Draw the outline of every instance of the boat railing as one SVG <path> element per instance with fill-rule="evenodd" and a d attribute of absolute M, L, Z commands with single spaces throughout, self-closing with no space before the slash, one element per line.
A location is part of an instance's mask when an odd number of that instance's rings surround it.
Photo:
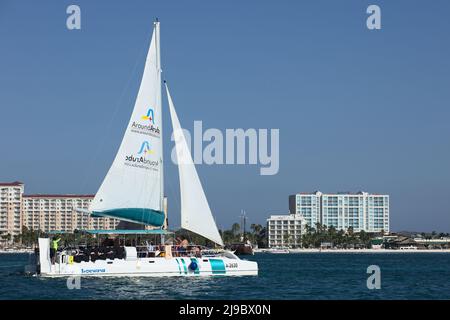
<path fill-rule="evenodd" d="M 219 255 L 220 251 L 214 249 L 210 249 L 203 246 L 197 245 L 188 245 L 187 247 L 172 245 L 170 248 L 170 255 L 174 257 L 197 257 Z M 138 257 L 164 257 L 168 254 L 167 249 L 167 245 L 157 245 L 153 246 L 136 246 L 136 249 Z"/>
<path fill-rule="evenodd" d="M 177 245 L 141 245 L 135 246 L 136 250 L 137 258 L 162 258 L 170 256 L 173 257 L 195 257 L 199 258 L 206 257 L 216 257 L 224 254 L 224 250 L 207 248 L 200 245 L 189 245 L 185 247 Z M 56 259 L 59 263 L 64 255 L 67 257 L 72 256 L 71 261 L 77 262 L 86 261 L 91 261 L 109 259 L 124 259 L 126 258 L 124 246 L 68 246 L 62 247 L 58 250 Z"/>

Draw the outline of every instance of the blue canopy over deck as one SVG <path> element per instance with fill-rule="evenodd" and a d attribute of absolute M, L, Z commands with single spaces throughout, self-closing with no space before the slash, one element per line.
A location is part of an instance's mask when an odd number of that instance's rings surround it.
<path fill-rule="evenodd" d="M 172 234 L 174 233 L 166 230 L 159 229 L 155 229 L 153 230 L 81 230 L 84 232 L 91 234 L 129 234 L 138 235 L 157 234 Z"/>

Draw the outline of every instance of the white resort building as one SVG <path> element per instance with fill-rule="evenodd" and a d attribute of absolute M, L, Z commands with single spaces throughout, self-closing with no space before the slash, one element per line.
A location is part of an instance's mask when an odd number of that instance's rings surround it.
<path fill-rule="evenodd" d="M 305 225 L 305 219 L 299 214 L 287 214 L 283 215 L 272 215 L 267 219 L 268 241 L 268 246 L 272 248 L 296 247 L 300 246 L 301 240 L 301 236 L 304 231 Z"/>
<path fill-rule="evenodd" d="M 339 230 L 346 230 L 351 226 L 356 233 L 363 230 L 366 232 L 389 232 L 389 195 L 373 194 L 366 193 L 368 192 L 324 194 L 318 191 L 313 193 L 300 193 L 289 196 L 289 210 L 291 214 L 301 214 L 305 219 L 307 224 L 314 227 L 317 222 L 327 226 L 333 226 Z"/>
<path fill-rule="evenodd" d="M 317 223 L 328 226 L 333 226 L 338 230 L 348 230 L 351 226 L 354 232 L 359 232 L 363 230 L 366 232 L 383 232 L 388 233 L 390 228 L 389 221 L 389 195 L 371 194 L 367 193 L 368 192 L 324 194 L 318 191 L 311 193 L 300 193 L 289 196 L 289 214 L 281 215 L 271 215 L 267 220 L 268 242 L 268 247 L 295 247 L 300 245 L 300 235 L 305 232 L 307 225 L 315 228 Z"/>

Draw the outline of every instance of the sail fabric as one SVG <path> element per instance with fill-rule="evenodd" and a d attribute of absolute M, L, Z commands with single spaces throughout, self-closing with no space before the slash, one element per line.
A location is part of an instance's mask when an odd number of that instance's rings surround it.
<path fill-rule="evenodd" d="M 178 118 L 166 83 L 166 89 L 175 142 L 180 182 L 181 208 L 181 227 L 196 233 L 222 246 L 224 245 L 213 217 L 198 175 L 189 149 Z"/>
<path fill-rule="evenodd" d="M 161 95 L 161 81 L 159 35 L 159 22 L 155 22 L 152 38 L 145 63 L 142 79 L 132 114 L 117 154 L 92 203 L 90 209 L 94 213 L 115 217 L 135 222 L 153 224 L 155 218 L 148 216 L 163 212 L 162 202 L 163 198 L 162 138 Z M 161 217 L 157 217 L 158 222 Z"/>

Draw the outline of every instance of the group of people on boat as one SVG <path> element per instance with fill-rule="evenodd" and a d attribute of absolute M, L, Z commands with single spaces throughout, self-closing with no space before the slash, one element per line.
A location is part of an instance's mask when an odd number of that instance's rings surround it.
<path fill-rule="evenodd" d="M 138 251 L 139 257 L 181 257 L 190 256 L 201 257 L 201 247 L 193 245 L 189 245 L 188 239 L 183 239 L 177 238 L 175 241 L 175 245 L 154 245 L 151 241 L 150 243 L 146 242 L 146 250 L 142 251 Z"/>
<path fill-rule="evenodd" d="M 124 243 L 121 242 L 119 238 L 112 239 L 107 237 L 99 246 L 79 246 L 75 248 L 64 248 L 70 251 L 71 261 L 78 263 L 83 261 L 88 262 L 94 262 L 97 260 L 104 260 L 108 259 L 112 260 L 117 259 L 125 259 L 126 255 Z M 134 242 L 132 246 L 136 247 L 137 256 L 140 258 L 153 257 L 183 257 L 194 256 L 200 258 L 201 256 L 201 246 L 190 245 L 187 239 L 175 238 L 175 245 L 169 244 L 154 244 L 151 242 L 146 241 L 144 245 L 139 246 Z M 55 264 L 58 255 L 59 245 L 61 238 L 53 237 L 50 248 L 50 256 L 52 264 Z"/>

